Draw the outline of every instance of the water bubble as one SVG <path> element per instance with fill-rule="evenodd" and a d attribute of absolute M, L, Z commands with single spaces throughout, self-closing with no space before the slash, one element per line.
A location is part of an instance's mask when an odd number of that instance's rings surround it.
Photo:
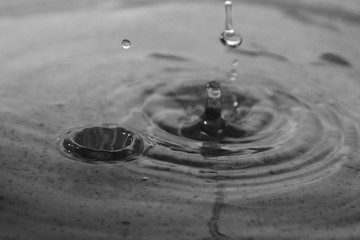
<path fill-rule="evenodd" d="M 125 40 L 122 40 L 121 44 L 124 49 L 129 49 L 131 46 L 131 42 L 127 39 L 123 39 Z"/>

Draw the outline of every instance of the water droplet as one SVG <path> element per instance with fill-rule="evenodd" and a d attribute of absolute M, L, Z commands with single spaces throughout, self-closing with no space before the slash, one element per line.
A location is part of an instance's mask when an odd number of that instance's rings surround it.
<path fill-rule="evenodd" d="M 142 179 L 140 180 L 144 181 L 148 181 L 150 179 L 147 177 L 142 177 Z"/>
<path fill-rule="evenodd" d="M 231 32 L 226 30 L 221 34 L 220 39 L 221 43 L 228 47 L 235 48 L 241 45 L 242 41 L 242 37 L 234 32 Z"/>
<path fill-rule="evenodd" d="M 124 49 L 129 49 L 131 46 L 131 42 L 127 39 L 123 39 L 125 40 L 122 40 L 121 44 Z"/>
<path fill-rule="evenodd" d="M 228 47 L 233 48 L 235 48 L 242 44 L 242 37 L 238 34 L 237 34 L 233 28 L 231 12 L 232 10 L 232 2 L 230 1 L 225 1 L 225 9 L 226 17 L 225 24 L 225 28 L 224 32 L 220 35 L 220 39 L 221 43 Z"/>

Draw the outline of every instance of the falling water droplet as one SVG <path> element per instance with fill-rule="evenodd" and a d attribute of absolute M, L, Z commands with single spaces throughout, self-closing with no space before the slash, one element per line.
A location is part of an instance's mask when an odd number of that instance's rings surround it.
<path fill-rule="evenodd" d="M 131 42 L 127 39 L 123 39 L 125 40 L 122 40 L 121 44 L 124 49 L 129 49 L 131 46 Z"/>
<path fill-rule="evenodd" d="M 228 0 L 226 0 L 225 3 L 225 10 L 226 14 L 225 29 L 223 33 L 222 33 L 220 37 L 220 41 L 226 46 L 231 48 L 235 48 L 239 46 L 242 42 L 242 37 L 238 34 L 237 34 L 233 28 L 231 12 L 232 8 L 232 1 Z"/>

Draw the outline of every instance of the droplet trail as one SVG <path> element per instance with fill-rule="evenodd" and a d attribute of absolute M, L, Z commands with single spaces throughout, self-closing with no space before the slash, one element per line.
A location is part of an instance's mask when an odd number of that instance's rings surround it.
<path fill-rule="evenodd" d="M 238 73 L 237 75 L 237 69 L 236 69 L 238 64 L 238 60 L 236 58 L 233 62 L 232 67 L 230 73 L 230 81 L 235 81 L 237 78 Z"/>

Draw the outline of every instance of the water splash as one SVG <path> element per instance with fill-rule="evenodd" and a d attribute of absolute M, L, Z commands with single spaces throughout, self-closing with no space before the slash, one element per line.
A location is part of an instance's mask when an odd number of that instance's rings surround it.
<path fill-rule="evenodd" d="M 216 140 L 220 140 L 227 137 L 231 137 L 238 138 L 242 137 L 246 135 L 246 131 L 239 126 L 234 125 L 224 119 L 222 115 L 222 95 L 221 84 L 216 81 L 211 81 L 206 84 L 207 100 L 206 98 L 204 113 L 193 123 L 180 129 L 180 135 L 190 139 L 201 140 L 205 141 L 208 140 L 212 141 Z"/>
<path fill-rule="evenodd" d="M 210 81 L 204 91 L 203 84 L 183 83 L 177 87 L 173 86 L 156 91 L 144 104 L 143 110 L 153 124 L 151 129 L 148 133 L 155 145 L 148 149 L 145 154 L 149 160 L 140 164 L 145 167 L 184 173 L 195 177 L 226 181 L 229 186 L 238 187 L 245 183 L 249 187 L 261 186 L 271 184 L 275 186 L 282 182 L 297 182 L 297 177 L 302 176 L 302 184 L 313 181 L 331 173 L 334 166 L 343 160 L 344 148 L 343 142 L 351 141 L 353 137 L 347 133 L 356 131 L 353 121 L 343 121 L 330 106 L 320 106 L 306 96 L 302 96 L 278 85 L 272 85 L 272 81 L 268 79 L 263 81 L 255 78 L 241 76 L 241 84 L 225 81 L 220 86 L 219 81 Z"/>
<path fill-rule="evenodd" d="M 232 12 L 232 1 L 230 0 L 226 0 L 225 3 L 226 20 L 225 21 L 225 29 L 220 36 L 220 40 L 222 44 L 226 46 L 231 48 L 235 48 L 241 45 L 242 41 L 242 37 L 238 34 L 235 31 L 233 27 L 231 10 Z"/>
<path fill-rule="evenodd" d="M 136 134 L 126 129 L 115 124 L 102 124 L 104 125 L 93 126 L 79 127 L 64 131 L 58 138 L 59 147 L 64 151 L 75 159 L 78 159 L 89 163 L 102 162 L 130 161 L 137 157 L 142 151 L 143 146 L 142 141 Z"/>

